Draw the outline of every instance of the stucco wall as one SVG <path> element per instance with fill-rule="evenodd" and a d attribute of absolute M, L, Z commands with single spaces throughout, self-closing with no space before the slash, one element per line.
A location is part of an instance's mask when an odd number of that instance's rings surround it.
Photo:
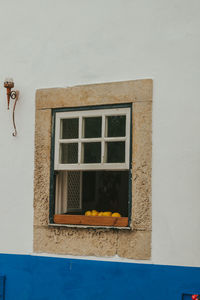
<path fill-rule="evenodd" d="M 153 135 L 152 218 L 153 222 L 152 243 L 152 263 L 192 265 L 200 265 L 200 246 L 199 233 L 200 223 L 199 212 L 200 204 L 199 200 L 200 194 L 199 182 L 200 172 L 199 154 L 200 150 L 199 128 L 200 124 L 199 112 L 200 108 L 199 100 L 200 96 L 199 84 L 200 68 L 199 52 L 200 4 L 198 0 L 150 1 L 146 0 L 72 1 L 59 0 L 57 4 L 52 0 L 20 1 L 0 1 L 0 39 L 1 43 L 0 70 L 0 157 L 1 200 L 0 221 L 0 252 L 27 253 L 33 252 L 33 185 L 35 92 L 37 88 L 63 87 L 81 84 L 149 78 L 154 78 L 153 113 Z M 12 76 L 21 94 L 16 110 L 16 122 L 19 134 L 17 138 L 12 138 L 12 128 L 11 111 L 7 112 L 5 91 L 3 87 L 3 81 L 6 76 Z"/>

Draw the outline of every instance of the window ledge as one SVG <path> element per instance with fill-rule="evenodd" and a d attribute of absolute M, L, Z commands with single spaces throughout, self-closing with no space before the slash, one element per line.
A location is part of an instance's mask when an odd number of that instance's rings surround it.
<path fill-rule="evenodd" d="M 75 215 L 67 215 L 57 214 L 55 215 L 54 216 L 54 223 L 62 224 L 77 225 L 84 225 L 99 226 L 103 226 L 122 227 L 127 227 L 128 225 L 128 217 L 111 217 L 105 216 L 107 217 L 101 216 L 95 216 Z"/>
<path fill-rule="evenodd" d="M 72 224 L 74 225 L 66 224 L 61 224 L 49 223 L 48 226 L 51 227 L 59 227 L 72 228 L 89 229 L 104 229 L 108 230 L 112 229 L 117 230 L 129 230 L 129 231 L 133 229 L 130 226 L 124 227 L 106 226 L 97 226 L 93 225 L 95 226 L 89 225 L 78 225 Z"/>

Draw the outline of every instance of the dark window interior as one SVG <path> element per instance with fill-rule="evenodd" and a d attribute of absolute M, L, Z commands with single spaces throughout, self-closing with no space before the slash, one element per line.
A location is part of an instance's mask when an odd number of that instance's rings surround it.
<path fill-rule="evenodd" d="M 92 210 L 94 209 L 98 211 L 105 211 L 118 212 L 124 217 L 128 217 L 128 185 L 129 171 L 83 171 L 82 180 L 82 197 L 83 213 L 88 210 Z"/>

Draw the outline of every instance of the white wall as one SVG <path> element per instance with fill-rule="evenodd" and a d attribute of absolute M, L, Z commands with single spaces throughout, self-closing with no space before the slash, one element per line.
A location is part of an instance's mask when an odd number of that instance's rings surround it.
<path fill-rule="evenodd" d="M 199 0 L 89 0 L 62 0 L 6 1 L 0 0 L 0 7 L 0 98 L 0 199 L 1 203 L 0 216 L 0 251 L 10 253 L 32 253 L 33 223 L 33 177 L 34 155 L 34 102 L 36 88 L 59 87 L 80 84 L 148 78 L 154 78 L 153 115 L 153 216 L 152 263 L 191 265 L 200 266 L 200 241 L 199 237 L 200 223 L 200 140 L 199 136 L 200 120 L 200 90 L 199 86 L 200 70 L 200 44 L 199 40 L 200 28 L 200 4 Z M 11 137 L 12 127 L 11 113 L 6 110 L 6 90 L 2 87 L 5 76 L 13 77 L 21 94 L 16 110 L 16 121 L 19 134 L 17 138 Z"/>

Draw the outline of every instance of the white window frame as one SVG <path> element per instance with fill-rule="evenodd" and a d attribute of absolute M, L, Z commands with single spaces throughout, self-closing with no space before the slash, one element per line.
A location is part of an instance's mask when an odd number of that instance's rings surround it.
<path fill-rule="evenodd" d="M 78 111 L 60 112 L 56 112 L 55 125 L 55 143 L 54 166 L 54 170 L 104 170 L 125 170 L 129 169 L 130 151 L 130 108 L 111 108 L 107 109 L 99 109 Z M 105 142 L 116 142 L 118 141 L 125 141 L 125 163 L 108 163 L 104 162 L 105 158 Z M 119 116 L 124 114 L 126 117 L 126 133 L 125 137 L 105 137 L 106 131 L 106 117 L 111 116 Z M 82 144 L 86 142 L 101 142 L 101 163 L 82 163 L 81 150 Z M 102 117 L 102 134 L 100 138 L 83 138 L 83 117 Z M 60 143 L 78 143 L 78 163 L 72 164 L 62 164 L 59 162 L 60 158 Z M 61 139 L 60 137 L 61 119 L 71 119 L 74 118 L 79 118 L 79 134 L 78 138 L 72 139 Z"/>

